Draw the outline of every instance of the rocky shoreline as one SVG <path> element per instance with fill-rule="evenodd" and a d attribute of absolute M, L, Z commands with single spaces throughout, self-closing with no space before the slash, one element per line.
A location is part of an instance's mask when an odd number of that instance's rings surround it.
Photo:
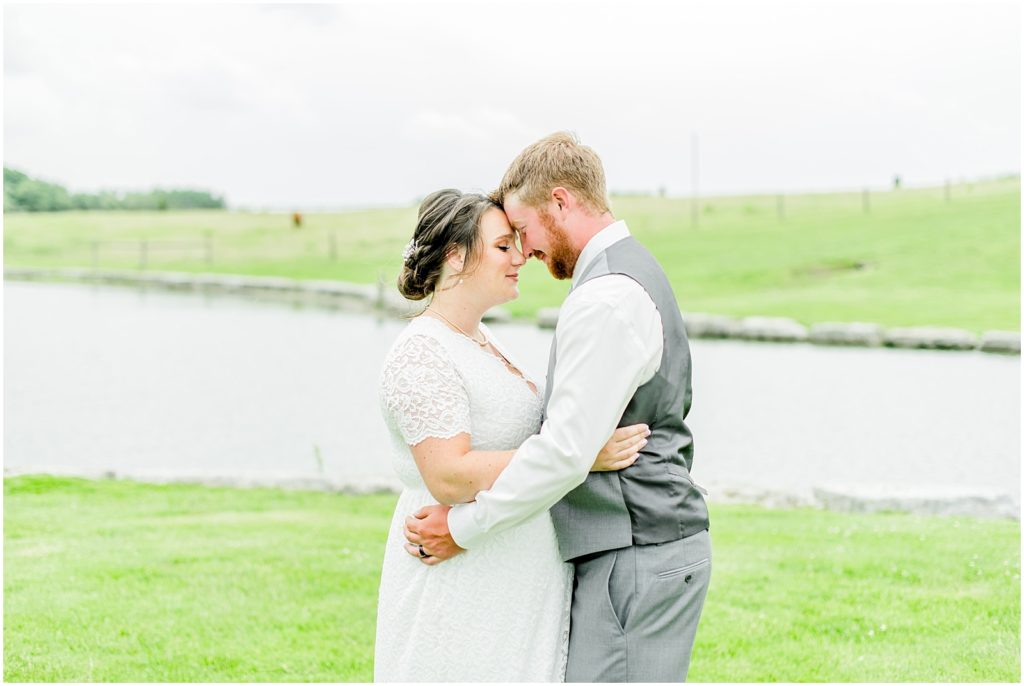
<path fill-rule="evenodd" d="M 1009 494 L 965 490 L 939 489 L 903 490 L 824 485 L 803 491 L 788 491 L 711 483 L 706 483 L 709 502 L 725 504 L 750 504 L 774 509 L 809 508 L 840 512 L 861 513 L 897 512 L 913 514 L 992 519 L 1020 519 L 1020 504 Z M 83 478 L 93 480 L 122 480 L 152 484 L 182 484 L 229 488 L 278 488 L 288 490 L 331 492 L 346 495 L 397 494 L 403 489 L 396 477 L 363 477 L 344 479 L 325 476 L 272 473 L 252 475 L 203 474 L 149 471 L 82 470 L 61 468 L 4 468 L 5 477 L 44 475 Z"/>
<path fill-rule="evenodd" d="M 947 350 L 974 350 L 989 353 L 1020 355 L 1021 339 L 1019 331 L 988 331 L 979 336 L 966 330 L 934 327 L 886 328 L 874 323 L 820 323 L 807 327 L 789 318 L 755 316 L 742 318 L 694 312 L 682 312 L 690 338 L 729 339 L 752 341 L 806 343 L 818 345 Z M 329 306 L 354 305 L 383 310 L 400 315 L 414 314 L 422 308 L 422 303 L 405 300 L 393 289 L 384 284 L 370 285 L 335 281 L 177 272 L 146 272 L 127 270 L 12 268 L 4 270 L 4 279 L 21 280 L 66 281 L 161 288 L 170 290 L 242 294 L 258 298 L 283 298 L 291 301 L 298 300 Z M 543 308 L 538 311 L 535 323 L 542 328 L 555 328 L 559 308 Z M 509 312 L 496 307 L 484 317 L 489 321 L 512 321 Z"/>

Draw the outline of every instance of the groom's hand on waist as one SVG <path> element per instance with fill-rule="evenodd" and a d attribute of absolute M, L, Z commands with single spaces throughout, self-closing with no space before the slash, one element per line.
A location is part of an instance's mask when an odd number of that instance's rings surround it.
<path fill-rule="evenodd" d="M 422 508 L 411 516 L 406 518 L 404 532 L 407 541 L 405 545 L 406 551 L 426 565 L 434 565 L 451 558 L 465 550 L 456 544 L 449 531 L 447 523 L 448 512 L 451 508 L 446 505 L 430 505 Z"/>

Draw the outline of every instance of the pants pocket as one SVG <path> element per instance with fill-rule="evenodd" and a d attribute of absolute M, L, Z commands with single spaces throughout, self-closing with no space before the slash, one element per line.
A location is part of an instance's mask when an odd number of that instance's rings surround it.
<path fill-rule="evenodd" d="M 673 578 L 691 572 L 709 564 L 711 558 L 706 558 L 700 561 L 675 569 L 665 570 L 656 574 L 656 578 L 659 580 Z"/>
<path fill-rule="evenodd" d="M 626 570 L 621 567 L 627 556 L 621 554 L 625 551 L 615 551 L 610 554 L 611 560 L 608 566 L 607 578 L 605 582 L 605 595 L 611 620 L 620 633 L 625 633 L 625 628 L 628 618 L 629 605 L 631 604 L 632 584 L 628 584 L 629 588 L 623 588 L 628 582 L 621 577 Z M 622 597 L 624 592 L 631 597 Z"/>

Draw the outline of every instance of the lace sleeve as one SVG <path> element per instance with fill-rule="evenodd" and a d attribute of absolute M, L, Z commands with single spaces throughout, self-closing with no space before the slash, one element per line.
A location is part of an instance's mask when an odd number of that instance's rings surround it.
<path fill-rule="evenodd" d="M 430 336 L 416 335 L 409 337 L 393 350 L 384 366 L 381 383 L 381 397 L 382 409 L 391 419 L 408 445 L 414 445 L 429 437 L 450 438 L 460 433 L 470 433 L 470 408 L 468 395 L 462 379 L 441 343 Z"/>

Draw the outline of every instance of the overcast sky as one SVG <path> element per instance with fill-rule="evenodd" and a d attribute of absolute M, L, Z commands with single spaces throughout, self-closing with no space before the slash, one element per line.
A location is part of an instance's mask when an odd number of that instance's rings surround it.
<path fill-rule="evenodd" d="M 555 129 L 571 129 L 603 156 L 611 191 L 667 189 L 670 194 L 690 194 L 692 180 L 691 136 L 698 135 L 701 194 L 886 187 L 896 172 L 910 185 L 1020 171 L 1020 10 L 1017 2 L 725 2 L 383 2 L 324 5 L 4 5 L 4 163 L 78 191 L 198 186 L 225 194 L 231 207 L 309 209 L 408 203 L 441 186 L 490 191 L 519 149 Z"/>

